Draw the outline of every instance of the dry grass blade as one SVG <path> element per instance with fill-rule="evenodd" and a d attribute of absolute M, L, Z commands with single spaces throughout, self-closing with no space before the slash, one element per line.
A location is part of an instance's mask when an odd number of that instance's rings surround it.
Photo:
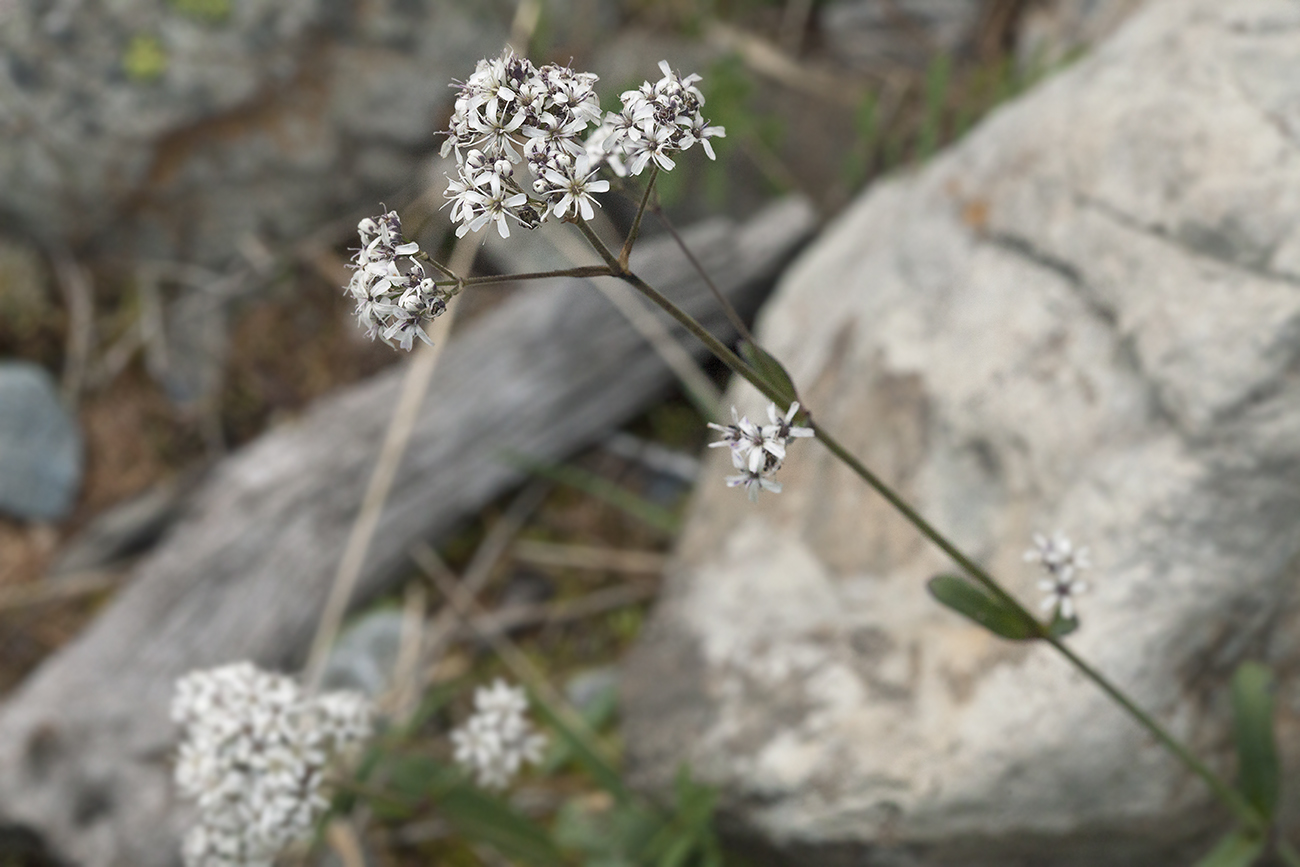
<path fill-rule="evenodd" d="M 88 274 L 66 251 L 60 251 L 53 257 L 58 282 L 68 314 L 68 321 L 62 384 L 62 393 L 66 402 L 75 403 L 80 395 L 86 380 L 88 362 L 95 341 L 94 326 L 94 291 Z"/>
<path fill-rule="evenodd" d="M 466 568 L 459 588 L 467 598 L 474 599 L 484 588 L 496 565 L 505 554 L 527 520 L 541 504 L 551 487 L 546 482 L 534 482 L 524 488 L 490 530 Z M 424 670 L 428 670 L 437 664 L 438 658 L 454 638 L 459 615 L 449 606 L 441 612 L 427 631 L 427 640 L 422 656 Z"/>
<path fill-rule="evenodd" d="M 759 37 L 714 20 L 706 29 L 706 39 L 720 50 L 738 54 L 753 71 L 771 80 L 824 101 L 855 108 L 860 104 L 865 94 L 863 84 L 848 79 L 842 74 L 801 64 L 776 46 Z"/>
<path fill-rule="evenodd" d="M 457 637 L 472 638 L 476 636 L 506 634 L 512 631 L 533 626 L 546 626 L 577 621 L 641 603 L 656 596 L 659 588 L 646 584 L 613 587 L 595 591 L 577 598 L 544 604 L 515 606 L 498 611 L 485 613 L 457 631 Z"/>
<path fill-rule="evenodd" d="M 363 848 L 358 835 L 356 831 L 348 821 L 343 819 L 336 819 L 330 822 L 326 830 L 326 839 L 331 849 L 344 867 L 366 867 L 366 861 Z"/>
<path fill-rule="evenodd" d="M 35 582 L 0 588 L 0 611 L 29 607 L 49 602 L 71 599 L 114 589 L 119 586 L 125 576 L 119 573 L 103 572 L 88 572 L 80 574 L 61 576 L 56 582 Z"/>
<path fill-rule="evenodd" d="M 674 374 L 699 410 L 705 417 L 715 421 L 720 420 L 721 391 L 709 378 L 699 363 L 672 334 L 667 325 L 653 309 L 629 287 L 621 283 L 604 280 L 592 280 L 591 284 L 607 298 L 627 321 L 655 350 Z M 552 233 L 546 237 L 555 249 L 573 265 L 582 264 L 590 251 L 571 234 Z"/>
<path fill-rule="evenodd" d="M 661 574 L 668 558 L 659 552 L 613 549 L 571 544 L 563 544 L 532 541 L 518 541 L 512 550 L 513 556 L 517 559 L 531 564 L 590 570 L 603 570 L 628 573 Z"/>
<path fill-rule="evenodd" d="M 309 652 L 304 681 L 310 691 L 318 687 L 328 652 L 336 637 L 360 576 L 363 563 L 400 463 L 410 439 L 422 403 L 448 338 L 456 307 L 454 298 L 445 313 L 431 324 L 428 330 L 433 345 L 421 344 L 411 362 L 378 459 L 372 474 L 358 515 L 353 524 Z M 468 273 L 478 248 L 472 241 L 462 239 L 453 250 L 450 266 L 458 273 Z"/>
<path fill-rule="evenodd" d="M 610 751 L 571 704 L 551 685 L 544 675 L 507 635 L 487 631 L 482 626 L 488 616 L 470 596 L 457 584 L 452 573 L 429 545 L 419 545 L 411 551 L 412 558 L 447 600 L 449 606 L 466 626 L 474 631 L 475 635 L 489 645 L 506 667 L 554 717 L 562 721 L 567 728 L 582 738 L 607 764 L 614 765 Z"/>
<path fill-rule="evenodd" d="M 426 624 L 427 592 L 424 586 L 417 582 L 409 582 L 405 590 L 398 651 L 393 667 L 391 682 L 394 686 L 379 702 L 393 719 L 408 719 L 417 708 L 424 683 L 420 675 Z"/>

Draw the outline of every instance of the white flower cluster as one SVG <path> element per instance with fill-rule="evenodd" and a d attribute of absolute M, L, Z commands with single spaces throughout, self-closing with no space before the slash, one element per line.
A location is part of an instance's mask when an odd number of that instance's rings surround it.
<path fill-rule="evenodd" d="M 639 89 L 625 92 L 621 95 L 622 109 L 619 113 L 610 113 L 605 121 L 610 131 L 602 138 L 605 151 L 619 153 L 629 160 L 628 170 L 638 176 L 652 159 L 662 170 L 671 170 L 676 166 L 667 154 L 686 150 L 698 142 L 711 160 L 716 158 L 708 138 L 725 136 L 724 127 L 710 126 L 701 111 L 705 98 L 693 84 L 702 78 L 695 74 L 682 78 L 672 70 L 666 60 L 659 63 L 663 76 L 657 83 L 644 82 Z"/>
<path fill-rule="evenodd" d="M 744 486 L 751 501 L 756 501 L 761 489 L 779 493 L 783 487 L 771 477 L 781 468 L 786 452 L 786 446 L 795 438 L 815 436 L 811 428 L 795 426 L 791 423 L 800 409 L 799 402 L 793 402 L 784 416 L 779 415 L 776 403 L 768 404 L 769 425 L 760 426 L 739 415 L 733 406 L 732 411 L 733 423 L 725 426 L 711 423 L 707 426 L 723 433 L 723 439 L 710 444 L 710 447 L 730 447 L 734 467 L 740 473 L 726 477 L 728 487 Z"/>
<path fill-rule="evenodd" d="M 1087 583 L 1077 578 L 1077 572 L 1090 567 L 1088 547 L 1075 548 L 1065 535 L 1058 531 L 1050 537 L 1039 534 L 1033 535 L 1034 546 L 1025 552 L 1024 561 L 1040 563 L 1047 576 L 1039 581 L 1039 588 L 1047 594 L 1040 607 L 1044 610 L 1057 608 L 1063 619 L 1074 619 L 1076 615 L 1074 596 L 1088 591 Z"/>
<path fill-rule="evenodd" d="M 414 257 L 420 252 L 417 242 L 403 242 L 400 218 L 393 210 L 381 215 L 360 220 L 358 230 L 362 245 L 349 265 L 355 271 L 346 291 L 355 299 L 358 320 L 372 339 L 377 336 L 390 345 L 396 342 L 402 349 L 411 350 L 416 336 L 428 344 L 429 340 L 421 325 L 446 311 L 446 298 L 427 274 L 422 263 Z"/>
<path fill-rule="evenodd" d="M 181 792 L 197 801 L 200 819 L 184 838 L 183 854 L 186 867 L 269 867 L 280 852 L 292 843 L 310 836 L 328 803 L 323 792 L 323 776 L 332 759 L 371 736 L 371 705 L 360 694 L 337 692 L 315 697 L 304 696 L 294 681 L 244 662 L 189 674 L 178 681 L 171 709 L 172 718 L 186 730 L 174 775 Z"/>
<path fill-rule="evenodd" d="M 693 85 L 699 76 L 678 77 L 663 61 L 664 79 L 623 95 L 623 110 L 603 118 L 594 86 L 598 76 L 553 64 L 538 68 L 508 49 L 498 58 L 480 60 L 473 75 L 461 85 L 442 154 L 456 153 L 458 176 L 450 179 L 446 193 L 459 237 L 494 222 L 502 238 L 510 236 L 508 217 L 531 229 L 548 217 L 592 219 L 596 194 L 609 190 L 609 181 L 596 178 L 599 168 L 607 163 L 619 176 L 626 174 L 624 159 L 630 160 L 632 174 L 639 174 L 652 158 L 665 170 L 675 165 L 667 154 L 702 142 L 711 159 L 714 155 L 707 138 L 725 136 L 723 128 L 710 126 L 700 113 L 704 98 Z M 515 167 L 523 161 L 533 176 L 530 181 L 517 176 Z"/>
<path fill-rule="evenodd" d="M 525 761 L 534 764 L 540 762 L 546 742 L 545 736 L 535 731 L 526 715 L 527 698 L 522 688 L 512 687 L 498 678 L 489 686 L 476 689 L 474 698 L 475 712 L 462 726 L 451 733 L 455 761 L 476 774 L 478 784 L 486 788 L 504 788 L 519 771 Z"/>

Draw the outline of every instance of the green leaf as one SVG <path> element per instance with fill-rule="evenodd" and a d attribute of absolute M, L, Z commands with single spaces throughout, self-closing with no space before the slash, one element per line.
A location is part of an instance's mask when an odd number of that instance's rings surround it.
<path fill-rule="evenodd" d="M 1248 801 L 1261 812 L 1266 819 L 1272 819 L 1277 803 L 1280 787 L 1279 764 L 1273 725 L 1273 676 L 1265 665 L 1254 662 L 1245 662 L 1239 666 L 1234 675 L 1232 685 L 1235 739 L 1239 764 L 1239 788 Z"/>
<path fill-rule="evenodd" d="M 779 361 L 760 347 L 748 341 L 742 341 L 739 346 L 740 354 L 776 392 L 782 409 L 786 409 L 798 399 L 797 390 L 790 375 Z"/>
<path fill-rule="evenodd" d="M 658 861 L 658 867 L 682 867 L 695 849 L 696 841 L 693 836 L 682 835 L 675 838 Z"/>
<path fill-rule="evenodd" d="M 1207 856 L 1196 863 L 1195 867 L 1250 867 L 1262 853 L 1266 842 L 1262 839 L 1239 830 L 1233 832 L 1223 839 Z"/>
<path fill-rule="evenodd" d="M 543 702 L 534 702 L 533 706 L 539 716 L 543 718 L 567 745 L 574 761 L 586 771 L 599 786 L 619 800 L 631 800 L 631 795 L 617 770 L 608 763 L 587 740 L 582 733 L 576 731 L 559 715 Z"/>
<path fill-rule="evenodd" d="M 1058 609 L 1048 627 L 1049 634 L 1056 638 L 1060 638 L 1070 634 L 1077 630 L 1079 626 L 1079 620 L 1075 617 L 1068 618 L 1062 617 Z"/>
<path fill-rule="evenodd" d="M 571 800 L 563 805 L 557 815 L 554 827 L 554 839 L 561 846 L 585 854 L 587 867 L 631 867 L 639 863 L 638 856 L 661 826 L 662 820 L 646 807 L 633 802 L 614 802 L 608 809 L 594 810 L 576 800 Z"/>
<path fill-rule="evenodd" d="M 597 694 L 586 706 L 579 708 L 579 712 L 590 730 L 599 733 L 608 727 L 616 714 L 618 702 L 618 690 L 616 686 L 610 685 Z M 575 758 L 575 751 L 568 739 L 559 738 L 552 741 L 540 767 L 540 772 L 546 775 L 553 774 Z"/>
<path fill-rule="evenodd" d="M 927 585 L 930 592 L 940 603 L 1000 636 L 1012 640 L 1028 640 L 1041 637 L 1041 626 L 1035 621 L 991 595 L 970 581 L 954 575 L 940 575 L 931 579 Z"/>
<path fill-rule="evenodd" d="M 490 795 L 465 782 L 439 792 L 435 797 L 440 814 L 463 836 L 490 845 L 506 858 L 541 867 L 558 867 L 566 862 L 544 828 L 520 814 L 498 798 Z"/>

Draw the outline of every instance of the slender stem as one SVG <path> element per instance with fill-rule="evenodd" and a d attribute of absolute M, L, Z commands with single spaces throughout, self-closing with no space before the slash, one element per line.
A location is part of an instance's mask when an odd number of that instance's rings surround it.
<path fill-rule="evenodd" d="M 579 229 L 601 259 L 605 262 L 615 277 L 627 272 L 627 267 L 616 257 L 605 243 L 585 220 L 577 220 L 573 224 Z"/>
<path fill-rule="evenodd" d="M 743 377 L 771 399 L 780 400 L 779 393 L 731 349 L 705 329 L 694 319 L 675 305 L 670 300 L 633 273 L 624 273 L 617 276 L 634 287 L 671 316 L 692 334 L 707 346 L 709 350 L 732 370 Z"/>
<path fill-rule="evenodd" d="M 461 286 L 481 285 L 559 277 L 571 277 L 584 278 L 613 275 L 610 267 L 605 265 L 591 265 L 540 272 L 528 272 L 499 275 L 486 275 L 450 281 L 440 281 L 435 284 L 440 287 L 456 285 Z"/>
<path fill-rule="evenodd" d="M 1049 643 L 1083 674 L 1092 681 L 1153 735 L 1164 746 L 1205 782 L 1219 799 L 1230 809 L 1240 822 L 1250 828 L 1261 829 L 1267 825 L 1267 821 L 1245 799 L 1242 795 L 1225 782 L 1152 718 L 1138 707 L 1123 693 L 1107 679 L 1078 656 L 1056 636 L 1044 635 L 1044 639 Z"/>
<path fill-rule="evenodd" d="M 707 285 L 741 338 L 756 346 L 757 342 L 734 307 L 721 292 L 697 258 L 687 245 L 657 200 L 651 209 L 672 236 L 677 244 Z"/>
<path fill-rule="evenodd" d="M 1254 808 L 1237 792 L 1212 771 L 1150 716 L 1139 708 L 1103 675 L 1080 658 L 1059 639 L 1040 626 L 1039 637 L 1048 642 L 1085 676 L 1116 702 L 1194 773 L 1198 775 L 1243 824 L 1257 829 L 1264 823 Z M 1033 623 L 1038 621 L 1011 596 L 984 570 L 972 561 L 818 424 L 812 423 L 816 436 L 829 450 L 883 497 L 925 536 L 947 554 L 966 572 L 1003 602 Z"/>
<path fill-rule="evenodd" d="M 446 266 L 439 262 L 431 256 L 421 250 L 419 258 L 428 262 L 437 270 L 453 280 L 458 280 L 457 275 Z"/>
<path fill-rule="evenodd" d="M 583 221 L 578 221 L 574 224 L 579 228 L 595 250 L 609 265 L 611 275 L 629 283 L 667 313 L 689 332 L 706 345 L 708 349 L 734 372 L 743 377 L 771 399 L 780 400 L 779 392 L 725 344 L 705 329 L 692 317 L 636 275 L 626 270 L 595 232 Z"/>
<path fill-rule="evenodd" d="M 647 183 L 632 225 L 618 257 L 618 262 L 625 271 L 628 267 L 631 252 L 639 233 L 641 222 L 659 172 L 659 166 L 652 162 L 652 171 Z"/>
<path fill-rule="evenodd" d="M 1247 827 L 1260 828 L 1266 823 L 1252 806 L 1151 717 L 1139 708 L 1115 686 L 1040 625 L 1039 636 L 1050 644 L 1083 674 L 1115 701 L 1189 769 L 1203 780 L 1219 800 Z M 824 429 L 809 418 L 817 437 L 836 456 L 884 498 L 925 536 L 996 597 L 1031 622 L 1039 622 L 988 573 L 968 557 Z M 634 286 L 697 337 L 721 360 L 770 398 L 779 399 L 775 389 L 734 353 L 685 312 L 635 274 L 619 269 L 612 274 Z M 586 234 L 596 250 L 615 269 L 612 254 L 589 227 L 580 221 L 576 224 Z"/>

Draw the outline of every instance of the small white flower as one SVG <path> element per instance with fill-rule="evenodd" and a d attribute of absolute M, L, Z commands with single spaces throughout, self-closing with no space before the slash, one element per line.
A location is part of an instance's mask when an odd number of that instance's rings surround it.
<path fill-rule="evenodd" d="M 741 416 L 732 406 L 732 425 L 722 425 L 709 423 L 709 427 L 722 432 L 722 440 L 710 443 L 710 447 L 730 447 L 734 468 L 744 472 L 726 477 L 728 487 L 745 487 L 751 501 L 756 500 L 759 492 L 764 489 L 779 494 L 782 486 L 771 478 L 779 470 L 786 455 L 786 448 L 793 439 L 814 436 L 812 428 L 796 426 L 791 423 L 800 410 L 798 402 L 793 402 L 784 416 L 779 413 L 775 404 L 769 404 L 768 413 L 771 424 L 760 427 Z"/>
<path fill-rule="evenodd" d="M 535 731 L 526 716 L 527 698 L 522 688 L 512 687 L 497 678 L 491 686 L 478 688 L 474 695 L 475 712 L 463 725 L 451 733 L 454 760 L 475 774 L 477 783 L 486 788 L 504 788 L 517 774 L 525 762 L 535 764 L 540 763 L 546 742 L 545 736 Z"/>
<path fill-rule="evenodd" d="M 571 208 L 575 215 L 580 213 L 584 220 L 594 219 L 594 214 L 592 193 L 605 192 L 609 190 L 609 182 L 605 180 L 593 180 L 596 173 L 589 168 L 589 162 L 584 152 L 573 164 L 571 169 L 564 173 L 550 169 L 544 171 L 543 176 L 550 186 L 551 195 L 559 195 L 559 199 L 551 204 L 552 212 L 562 219 Z"/>
<path fill-rule="evenodd" d="M 1077 572 L 1091 567 L 1088 547 L 1075 548 L 1063 533 L 1057 531 L 1049 537 L 1042 534 L 1034 534 L 1034 546 L 1024 553 L 1025 561 L 1039 563 L 1046 573 L 1045 577 L 1038 582 L 1039 589 L 1047 594 L 1041 605 L 1042 610 L 1056 609 L 1064 619 L 1074 619 L 1076 615 L 1074 597 L 1088 590 L 1088 584 L 1076 577 Z"/>
<path fill-rule="evenodd" d="M 396 335 L 401 348 L 410 350 L 415 336 L 428 340 L 422 328 L 423 323 L 445 311 L 447 302 L 416 257 L 419 252 L 418 242 L 403 242 L 400 219 L 396 212 L 390 211 L 383 215 L 365 218 L 357 225 L 362 245 L 349 264 L 355 271 L 345 291 L 355 300 L 358 322 L 372 339 L 378 337 L 391 344 Z M 481 194 L 469 187 L 461 187 L 452 213 L 471 212 L 481 207 Z"/>
<path fill-rule="evenodd" d="M 765 490 L 775 493 L 780 493 L 783 486 L 762 472 L 749 469 L 743 465 L 737 465 L 737 469 L 743 469 L 743 472 L 725 477 L 725 481 L 728 487 L 744 486 L 751 502 L 757 501 L 760 490 Z"/>
<path fill-rule="evenodd" d="M 303 696 L 294 682 L 285 676 L 262 671 L 247 662 L 204 671 L 192 672 L 177 682 L 171 717 L 186 730 L 174 773 L 179 790 L 197 802 L 200 818 L 184 839 L 183 854 L 187 867 L 271 865 L 276 856 L 291 843 L 308 838 L 328 804 L 322 789 L 326 765 L 371 735 L 371 706 L 364 697 L 350 693 L 333 693 L 314 698 Z"/>

